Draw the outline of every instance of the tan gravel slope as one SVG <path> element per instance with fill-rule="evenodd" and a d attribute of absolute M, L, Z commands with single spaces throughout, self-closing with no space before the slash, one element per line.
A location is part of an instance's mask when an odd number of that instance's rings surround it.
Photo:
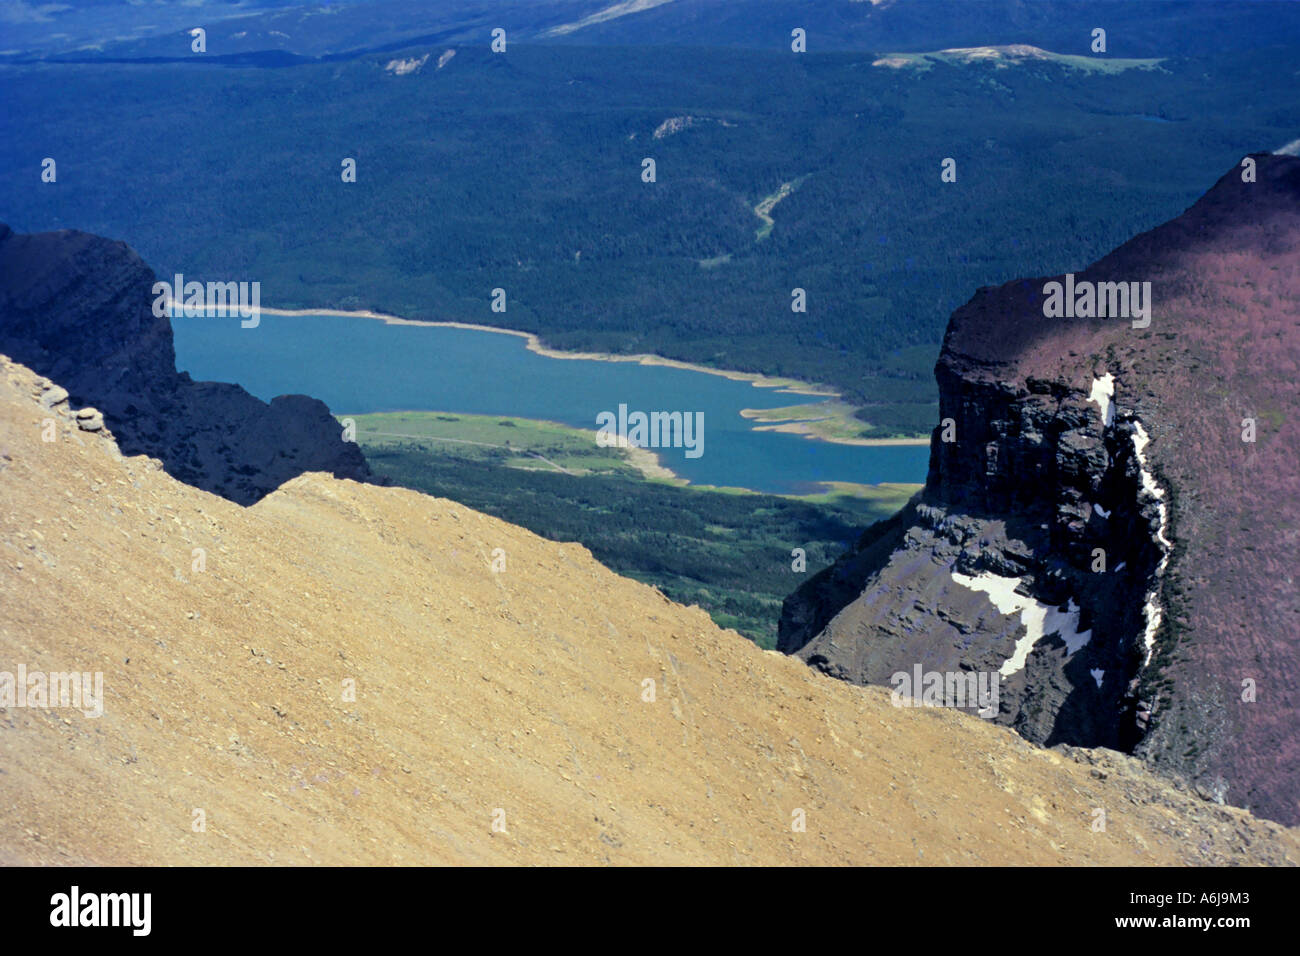
<path fill-rule="evenodd" d="M 0 862 L 137 864 L 308 863 L 426 864 L 1293 863 L 1300 860 L 1298 833 L 1180 792 L 1120 755 L 1037 751 L 1010 731 L 955 712 L 896 709 L 885 690 L 837 683 L 716 627 L 702 610 L 672 605 L 655 590 L 607 571 L 580 545 L 553 543 L 447 500 L 306 474 L 248 509 L 174 481 L 147 458 L 122 458 L 107 431 L 84 431 L 50 383 L 0 357 L 0 672 L 103 672 L 103 716 L 63 707 L 9 706 L 0 711 Z M 55 441 L 41 440 L 49 418 Z"/>

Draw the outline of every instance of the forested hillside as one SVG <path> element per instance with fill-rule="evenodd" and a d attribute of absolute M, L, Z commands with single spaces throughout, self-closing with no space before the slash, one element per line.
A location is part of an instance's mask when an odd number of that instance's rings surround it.
<path fill-rule="evenodd" d="M 882 67 L 876 54 L 516 45 L 497 55 L 484 44 L 461 47 L 438 69 L 441 46 L 275 69 L 176 63 L 137 65 L 50 64 L 1 67 L 9 108 L 0 117 L 0 208 L 18 231 L 71 227 L 124 237 L 163 274 L 260 281 L 265 306 L 374 308 L 420 318 L 465 320 L 535 331 L 554 347 L 646 353 L 831 383 L 861 405 L 874 433 L 925 432 L 935 421 L 933 362 L 947 315 L 981 285 L 1067 270 L 1186 208 L 1212 178 L 1250 150 L 1275 148 L 1300 136 L 1300 108 L 1293 97 L 1296 48 L 1280 47 L 1135 65 L 1111 60 L 1095 71 L 1039 60 Z M 415 59 L 433 57 L 405 74 L 390 68 L 395 57 Z M 40 181 L 45 157 L 57 160 L 57 182 Z M 956 160 L 956 182 L 941 182 L 941 160 Z M 791 311 L 795 288 L 806 290 L 807 312 Z M 496 287 L 507 292 L 505 313 L 490 309 Z M 346 158 L 356 159 L 356 183 L 341 179 Z M 646 158 L 655 160 L 655 182 L 641 178 Z"/>

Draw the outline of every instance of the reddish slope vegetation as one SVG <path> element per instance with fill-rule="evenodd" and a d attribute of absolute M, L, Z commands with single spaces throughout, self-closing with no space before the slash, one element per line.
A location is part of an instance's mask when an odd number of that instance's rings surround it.
<path fill-rule="evenodd" d="M 1002 670 L 1028 632 L 1019 611 L 1003 615 L 973 582 L 1008 581 L 1089 638 L 1082 646 L 1045 632 L 1022 666 L 1004 679 L 999 720 L 1038 742 L 1105 746 L 1134 752 L 1162 770 L 1193 780 L 1205 794 L 1290 823 L 1300 822 L 1300 461 L 1300 158 L 1259 155 L 1254 183 L 1234 168 L 1182 216 L 1132 240 L 1075 276 L 1075 282 L 1151 282 L 1153 305 L 1149 327 L 1136 329 L 1128 318 L 1045 318 L 1045 277 L 982 290 L 952 318 L 936 373 L 948 432 L 936 429 L 927 488 L 901 516 L 866 533 L 854 552 L 786 601 L 780 646 L 837 676 L 859 683 L 880 683 L 922 661 L 927 669 Z M 1252 419 L 1256 440 L 1243 442 L 1244 419 Z"/>

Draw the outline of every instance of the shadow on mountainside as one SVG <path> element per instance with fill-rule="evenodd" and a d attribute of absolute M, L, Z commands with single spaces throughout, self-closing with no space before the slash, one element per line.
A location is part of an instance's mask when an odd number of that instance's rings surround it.
<path fill-rule="evenodd" d="M 143 454 L 159 459 L 168 473 L 186 483 L 244 505 L 252 504 L 302 472 L 320 471 L 360 481 L 372 481 L 368 465 L 356 444 L 343 441 L 340 428 L 323 401 L 300 395 L 281 396 L 266 404 L 233 383 L 194 382 L 186 373 L 177 373 L 170 320 L 152 314 L 154 272 L 124 243 L 74 231 L 21 235 L 0 223 L 0 351 L 63 387 L 74 405 L 98 408 L 125 455 Z"/>

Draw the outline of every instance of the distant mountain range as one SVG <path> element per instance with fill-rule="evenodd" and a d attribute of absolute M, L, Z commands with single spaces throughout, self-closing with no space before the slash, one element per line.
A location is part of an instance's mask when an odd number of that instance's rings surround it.
<path fill-rule="evenodd" d="M 885 0 L 535 0 L 330 0 L 311 4 L 286 0 L 218 0 L 189 4 L 129 4 L 90 0 L 47 5 L 33 0 L 8 0 L 0 6 L 0 55 L 48 55 L 115 58 L 184 57 L 190 53 L 190 29 L 206 29 L 209 55 L 214 58 L 273 52 L 304 58 L 344 56 L 431 42 L 463 44 L 488 41 L 491 29 L 505 29 L 509 41 L 524 43 L 774 48 L 788 45 L 792 28 L 805 29 L 810 51 L 878 50 L 921 51 L 996 43 L 1029 43 L 1068 53 L 1088 54 L 1093 28 L 1106 28 L 1110 55 L 1125 57 L 1185 55 L 1255 47 L 1261 35 L 1300 34 L 1300 12 L 1283 0 Z"/>

